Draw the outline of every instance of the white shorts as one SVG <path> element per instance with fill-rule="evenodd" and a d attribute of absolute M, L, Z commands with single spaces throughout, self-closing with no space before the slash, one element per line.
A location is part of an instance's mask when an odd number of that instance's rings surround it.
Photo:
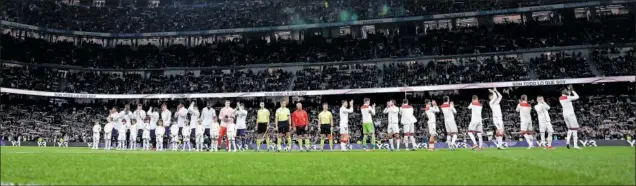
<path fill-rule="evenodd" d="M 572 114 L 567 114 L 569 115 L 564 115 L 564 120 L 566 125 L 568 129 L 575 130 L 577 130 L 579 127 L 578 121 L 577 120 L 576 115 Z"/>
<path fill-rule="evenodd" d="M 389 124 L 388 127 L 387 132 L 390 133 L 397 133 L 401 132 L 399 130 L 399 125 L 397 124 Z"/>
<path fill-rule="evenodd" d="M 457 133 L 458 131 L 458 129 L 455 121 L 454 120 L 452 121 L 445 121 L 445 126 L 447 133 Z"/>
<path fill-rule="evenodd" d="M 539 125 L 540 128 L 539 129 L 541 133 L 548 132 L 548 133 L 552 133 L 554 132 L 553 129 L 552 124 L 549 122 L 540 122 Z"/>
<path fill-rule="evenodd" d="M 428 127 L 428 131 L 430 135 L 437 135 L 436 128 L 436 123 L 427 123 Z"/>
<path fill-rule="evenodd" d="M 232 126 L 233 127 L 228 127 L 227 130 L 227 136 L 228 138 L 232 138 L 236 137 L 236 129 Z"/>
<path fill-rule="evenodd" d="M 142 138 L 145 139 L 150 139 L 151 138 L 150 135 L 150 131 L 144 130 L 142 134 Z"/>
<path fill-rule="evenodd" d="M 503 120 L 502 117 L 493 117 L 493 123 L 497 130 L 504 130 Z"/>
<path fill-rule="evenodd" d="M 171 141 L 174 142 L 178 142 L 178 136 L 173 136 L 175 135 L 171 136 Z"/>
<path fill-rule="evenodd" d="M 481 121 L 471 121 L 468 127 L 468 131 L 470 132 L 483 133 L 483 125 Z"/>
<path fill-rule="evenodd" d="M 414 123 L 405 123 L 407 124 L 403 124 L 403 130 L 406 135 L 408 133 L 413 134 L 414 132 Z"/>
<path fill-rule="evenodd" d="M 110 133 L 105 133 L 104 135 L 104 139 L 107 140 L 111 140 L 112 138 L 112 134 Z"/>
<path fill-rule="evenodd" d="M 129 140 L 132 141 L 132 140 L 136 140 L 137 136 L 137 133 L 130 133 L 129 139 L 130 138 Z"/>
<path fill-rule="evenodd" d="M 520 127 L 520 131 L 532 131 L 534 130 L 532 125 L 532 121 L 521 121 Z"/>
<path fill-rule="evenodd" d="M 349 131 L 347 126 L 340 126 L 339 128 L 341 136 L 343 134 L 349 134 Z"/>
<path fill-rule="evenodd" d="M 118 140 L 119 140 L 121 141 L 126 140 L 126 134 L 124 133 L 122 134 L 121 132 L 118 136 Z"/>

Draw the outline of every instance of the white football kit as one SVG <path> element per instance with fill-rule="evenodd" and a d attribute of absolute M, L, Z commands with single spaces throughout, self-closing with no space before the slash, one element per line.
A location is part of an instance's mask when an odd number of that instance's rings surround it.
<path fill-rule="evenodd" d="M 531 105 L 525 101 L 523 101 L 517 105 L 516 111 L 519 112 L 520 116 L 520 131 L 533 131 L 532 121 L 531 116 Z"/>
<path fill-rule="evenodd" d="M 539 129 L 541 133 L 547 132 L 549 133 L 553 133 L 553 129 L 550 118 L 549 113 L 550 106 L 548 104 L 542 103 L 538 103 L 538 104 L 534 106 L 535 110 L 537 113 L 539 124 Z"/>
<path fill-rule="evenodd" d="M 391 106 L 384 109 L 383 113 L 388 114 L 388 125 L 387 132 L 390 133 L 399 133 L 399 125 L 398 127 L 399 121 L 398 115 L 399 113 L 399 108 L 395 106 Z"/>
<path fill-rule="evenodd" d="M 441 108 L 444 118 L 445 127 L 448 134 L 449 133 L 454 134 L 458 132 L 458 130 L 456 122 L 454 116 L 457 112 L 455 108 L 453 107 L 448 103 L 445 103 L 440 106 L 443 108 Z"/>
<path fill-rule="evenodd" d="M 573 91 L 572 92 L 573 96 L 565 96 L 565 95 L 560 97 L 559 101 L 562 106 L 563 112 L 564 121 L 569 130 L 576 130 L 580 127 L 579 126 L 574 110 L 572 102 L 580 98 L 579 97 L 577 93 Z"/>
<path fill-rule="evenodd" d="M 482 105 L 478 102 L 472 102 L 468 107 L 471 111 L 471 120 L 469 124 L 468 131 L 470 132 L 479 133 L 483 133 L 482 113 Z"/>
<path fill-rule="evenodd" d="M 501 109 L 500 102 L 502 98 L 501 94 L 499 92 L 495 92 L 495 98 L 494 98 L 490 100 L 489 105 L 492 111 L 492 117 L 493 123 L 497 130 L 504 130 L 503 119 L 503 117 Z"/>
<path fill-rule="evenodd" d="M 417 121 L 416 117 L 414 116 L 414 112 L 413 107 L 407 104 L 404 104 L 400 109 L 400 113 L 402 117 L 401 120 L 401 122 L 403 126 L 403 130 L 405 134 L 413 134 L 415 129 L 414 125 Z"/>
<path fill-rule="evenodd" d="M 425 113 L 428 119 L 427 123 L 428 127 L 428 131 L 430 135 L 437 135 L 436 126 L 436 113 L 440 112 L 439 111 L 439 109 L 436 105 L 434 106 L 427 105 L 425 109 Z"/>
<path fill-rule="evenodd" d="M 351 106 L 350 108 L 342 107 L 340 108 L 339 115 L 340 119 L 339 126 L 340 134 L 349 134 L 348 126 L 349 114 L 353 112 L 353 107 Z"/>

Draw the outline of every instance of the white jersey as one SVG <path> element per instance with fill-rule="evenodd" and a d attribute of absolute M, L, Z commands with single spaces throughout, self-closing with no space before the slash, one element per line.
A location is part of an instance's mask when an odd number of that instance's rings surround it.
<path fill-rule="evenodd" d="M 239 129 L 246 129 L 246 121 L 248 112 L 246 110 L 242 109 L 240 110 L 238 110 L 235 112 L 236 116 L 236 128 Z"/>
<path fill-rule="evenodd" d="M 361 107 L 362 123 L 373 123 L 373 118 L 372 116 L 376 114 L 375 108 L 365 104 Z"/>
<path fill-rule="evenodd" d="M 123 120 L 126 120 L 125 126 L 124 130 L 129 128 L 130 124 L 132 123 L 131 119 L 132 119 L 136 116 L 130 111 L 124 111 L 126 110 L 119 112 L 119 124 L 117 128 L 118 128 L 119 131 L 121 128 L 119 125 L 125 124 L 123 122 Z"/>
<path fill-rule="evenodd" d="M 182 135 L 184 139 L 186 139 L 190 137 L 191 135 L 191 129 L 189 125 L 185 125 L 182 129 Z"/>
<path fill-rule="evenodd" d="M 177 117 L 177 126 L 179 127 L 183 127 L 187 118 L 188 110 L 186 108 L 182 107 L 181 108 L 180 107 L 176 113 L 175 112 L 175 117 Z"/>
<path fill-rule="evenodd" d="M 150 123 L 144 123 L 142 127 L 143 130 L 142 134 L 142 138 L 145 139 L 149 139 L 151 138 L 150 133 Z"/>
<path fill-rule="evenodd" d="M 482 105 L 477 101 L 473 101 L 468 107 L 471 111 L 471 123 L 476 122 L 481 122 L 482 120 Z"/>
<path fill-rule="evenodd" d="M 348 108 L 344 107 L 341 107 L 339 112 L 340 122 L 339 120 L 340 126 L 341 127 L 348 127 L 349 114 L 352 113 L 353 113 L 353 107 Z"/>
<path fill-rule="evenodd" d="M 562 95 L 559 99 L 560 104 L 562 105 L 563 113 L 564 116 L 569 115 L 575 115 L 574 109 L 573 106 L 572 101 L 579 99 L 579 98 L 578 94 L 574 91 L 572 91 L 572 94 L 574 95 L 570 96 Z"/>
<path fill-rule="evenodd" d="M 101 125 L 97 124 L 95 126 L 94 124 L 93 131 L 94 134 L 99 134 L 100 133 L 102 129 L 101 130 Z"/>
<path fill-rule="evenodd" d="M 210 107 L 211 108 L 206 107 L 202 109 L 201 114 L 201 119 L 203 120 L 203 124 L 204 128 L 210 128 L 212 124 L 213 117 L 216 116 L 216 113 L 214 109 Z"/>
<path fill-rule="evenodd" d="M 140 109 L 139 109 L 135 111 L 134 110 L 133 114 L 136 121 L 136 124 L 141 124 L 145 121 L 143 121 L 146 117 L 147 116 L 146 112 Z"/>
<path fill-rule="evenodd" d="M 225 107 L 223 108 L 222 108 L 219 114 L 219 118 L 221 121 L 221 127 L 227 127 L 227 125 L 234 122 L 234 114 L 235 110 L 233 108 L 229 107 Z M 225 118 L 227 115 L 229 118 L 230 119 L 226 121 Z"/>
<path fill-rule="evenodd" d="M 450 122 L 455 123 L 454 115 L 457 113 L 456 109 L 453 107 L 448 103 L 443 103 L 441 106 L 441 110 L 443 114 L 445 123 L 449 123 Z"/>
<path fill-rule="evenodd" d="M 425 108 L 425 113 L 428 119 L 428 124 L 434 124 L 436 121 L 436 113 L 440 112 L 439 111 L 439 108 L 437 106 L 433 106 L 427 105 Z"/>
<path fill-rule="evenodd" d="M 198 124 L 199 119 L 200 115 L 198 108 L 194 108 L 193 105 L 190 105 L 189 109 L 188 107 L 188 112 L 191 114 L 190 119 L 189 128 L 195 128 Z"/>
<path fill-rule="evenodd" d="M 531 120 L 531 105 L 526 102 L 527 101 L 523 101 L 517 105 L 516 111 L 519 112 L 521 122 L 530 122 Z"/>
<path fill-rule="evenodd" d="M 105 134 L 111 134 L 112 130 L 113 130 L 113 126 L 112 122 L 110 122 L 106 124 L 103 129 Z"/>
<path fill-rule="evenodd" d="M 388 114 L 388 124 L 397 124 L 399 123 L 399 119 L 398 115 L 400 110 L 398 107 L 394 106 L 391 106 L 384 109 L 383 113 Z"/>
<path fill-rule="evenodd" d="M 162 126 L 157 126 L 155 133 L 157 137 L 162 137 L 165 133 L 165 128 Z"/>
<path fill-rule="evenodd" d="M 171 124 L 172 112 L 167 109 L 161 112 L 161 118 L 163 122 L 164 128 L 165 130 L 165 127 L 169 127 Z"/>
<path fill-rule="evenodd" d="M 211 133 L 218 133 L 218 132 L 220 129 L 220 124 L 218 122 L 214 121 L 210 126 L 211 126 L 210 129 Z"/>
<path fill-rule="evenodd" d="M 131 125 L 129 126 L 131 127 L 129 127 L 131 135 L 134 134 L 135 134 L 135 137 L 138 132 L 138 125 L 137 124 Z"/>
<path fill-rule="evenodd" d="M 416 123 L 417 121 L 416 117 L 414 116 L 414 112 L 413 107 L 407 104 L 405 104 L 400 107 L 400 112 L 399 110 L 401 117 L 401 123 L 404 124 L 409 124 Z"/>
<path fill-rule="evenodd" d="M 200 137 L 204 135 L 205 127 L 202 125 L 197 125 L 197 127 L 195 129 L 195 135 Z"/>
<path fill-rule="evenodd" d="M 539 123 L 547 123 L 551 122 L 551 120 L 549 114 L 550 105 L 543 103 L 538 103 L 538 104 L 534 106 L 535 110 L 537 113 Z"/>
<path fill-rule="evenodd" d="M 148 112 L 150 116 L 150 122 L 149 126 L 150 130 L 155 130 L 157 128 L 157 124 L 160 118 L 159 112 L 155 111 L 152 111 L 152 107 Z"/>
<path fill-rule="evenodd" d="M 178 136 L 178 134 L 179 130 L 178 125 L 172 125 L 170 128 L 170 135 L 174 137 L 174 136 Z"/>
<path fill-rule="evenodd" d="M 118 129 L 119 136 L 126 135 L 126 126 L 124 125 L 120 125 Z"/>

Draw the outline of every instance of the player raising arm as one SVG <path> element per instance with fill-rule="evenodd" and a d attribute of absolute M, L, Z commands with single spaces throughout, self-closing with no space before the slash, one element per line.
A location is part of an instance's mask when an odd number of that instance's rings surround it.
<path fill-rule="evenodd" d="M 489 97 L 490 98 L 489 105 L 492 111 L 492 117 L 493 123 L 497 130 L 496 133 L 496 145 L 499 150 L 504 149 L 502 145 L 504 128 L 503 121 L 503 116 L 501 110 L 500 103 L 502 99 L 502 96 L 499 91 L 495 88 L 491 89 L 489 89 L 490 94 Z"/>
<path fill-rule="evenodd" d="M 435 101 L 431 101 L 427 99 L 425 101 L 426 106 L 425 109 L 425 113 L 428 119 L 427 123 L 430 136 L 429 140 L 429 144 L 428 146 L 429 150 L 435 150 L 435 136 L 437 136 L 436 127 L 436 113 L 440 112 L 438 107 Z"/>
<path fill-rule="evenodd" d="M 363 135 L 363 140 L 362 144 L 363 148 L 364 151 L 368 151 L 367 148 L 367 136 L 370 136 L 371 140 L 372 148 L 370 149 L 374 149 L 376 146 L 375 133 L 374 128 L 373 117 L 376 113 L 375 104 L 371 105 L 370 103 L 370 99 L 368 98 L 364 98 L 364 104 L 361 108 L 362 121 Z"/>
<path fill-rule="evenodd" d="M 398 116 L 400 109 L 396 106 L 395 105 L 395 100 L 391 100 L 387 102 L 387 106 L 383 111 L 383 113 L 387 114 L 388 126 L 387 131 L 388 133 L 390 150 L 392 151 L 396 149 L 399 151 L 399 145 L 401 141 L 400 142 L 399 133 L 400 133 L 399 128 L 399 120 Z M 394 140 L 398 140 L 397 141 L 394 148 Z"/>
<path fill-rule="evenodd" d="M 564 120 L 568 129 L 566 137 L 566 146 L 569 150 L 570 146 L 570 138 L 573 136 L 574 149 L 582 149 L 578 145 L 578 136 L 577 131 L 579 126 L 574 110 L 573 106 L 572 101 L 578 100 L 579 98 L 578 94 L 574 91 L 571 85 L 566 89 L 562 90 L 562 94 L 559 99 L 562 106 Z"/>
<path fill-rule="evenodd" d="M 100 140 L 100 133 L 102 129 L 100 124 L 98 123 L 100 122 L 95 122 L 95 125 L 93 127 L 93 140 L 92 149 L 98 149 L 98 145 Z"/>
<path fill-rule="evenodd" d="M 277 146 L 277 151 L 281 151 L 281 145 L 282 137 L 285 136 L 287 140 L 287 145 L 286 150 L 289 151 L 291 150 L 292 142 L 290 133 L 291 129 L 291 126 L 289 122 L 289 118 L 291 113 L 289 109 L 285 107 L 287 106 L 287 100 L 283 100 L 280 104 L 280 108 L 277 109 L 275 115 L 275 124 L 278 131 Z"/>
<path fill-rule="evenodd" d="M 342 100 L 342 105 L 339 111 L 339 115 L 340 119 L 339 127 L 341 138 L 341 144 L 340 146 L 342 151 L 346 151 L 347 150 L 346 145 L 349 141 L 349 132 L 348 128 L 349 114 L 354 112 L 353 111 L 353 100 L 350 100 L 348 104 L 346 100 Z"/>
<path fill-rule="evenodd" d="M 260 146 L 263 140 L 265 137 L 267 149 L 268 148 L 269 149 L 270 144 L 270 140 L 268 136 L 267 135 L 268 128 L 270 125 L 270 112 L 269 110 L 265 108 L 265 103 L 261 101 L 259 104 L 260 108 L 257 112 L 256 125 L 255 129 L 257 132 L 257 142 L 256 149 L 257 153 L 260 149 Z"/>
<path fill-rule="evenodd" d="M 542 96 L 538 96 L 537 98 L 537 102 L 538 102 L 534 107 L 538 117 L 540 134 L 541 136 L 541 144 L 550 149 L 554 149 L 552 146 L 552 138 L 553 130 L 549 113 L 550 106 L 547 104 Z M 546 142 L 546 138 L 545 134 L 547 130 L 547 144 Z"/>
<path fill-rule="evenodd" d="M 322 104 L 323 111 L 319 113 L 318 117 L 319 119 L 319 125 L 318 130 L 321 135 L 320 144 L 320 148 L 322 152 L 324 149 L 324 138 L 328 136 L 329 142 L 329 149 L 333 151 L 333 135 L 332 131 L 333 127 L 333 118 L 332 114 L 328 109 L 328 105 L 326 102 Z"/>
<path fill-rule="evenodd" d="M 454 107 L 454 103 L 450 100 L 448 96 L 444 96 L 443 99 L 444 102 L 441 107 L 442 112 L 444 117 L 444 121 L 447 134 L 447 142 L 449 145 L 449 149 L 454 150 L 455 148 L 455 142 L 457 138 L 457 133 L 458 131 L 456 123 L 454 116 L 457 112 L 455 108 Z"/>
<path fill-rule="evenodd" d="M 468 107 L 471 111 L 471 119 L 470 123 L 468 127 L 468 133 L 470 138 L 473 143 L 473 145 L 472 149 L 475 150 L 475 149 L 480 150 L 482 149 L 483 140 L 482 137 L 483 130 L 482 115 L 482 106 L 479 101 L 477 95 L 473 95 L 472 100 L 469 106 Z M 475 136 L 474 133 L 476 133 L 479 141 L 478 145 L 475 140 Z"/>
<path fill-rule="evenodd" d="M 522 94 L 520 102 L 517 107 L 516 110 L 520 115 L 520 120 L 521 124 L 520 131 L 526 140 L 528 144 L 528 149 L 534 148 L 533 147 L 532 136 L 533 130 L 531 116 L 531 107 L 529 103 L 527 101 L 527 96 Z"/>
<path fill-rule="evenodd" d="M 412 144 L 412 148 L 415 149 L 416 145 L 415 140 L 413 136 L 415 128 L 413 124 L 417 122 L 416 116 L 415 118 L 414 113 L 413 107 L 409 104 L 407 99 L 403 99 L 402 104 L 403 102 L 403 104 L 400 109 L 400 115 L 402 116 L 401 120 L 402 126 L 403 124 L 404 138 L 404 142 L 406 150 L 408 151 L 409 149 L 408 143 L 410 142 Z"/>

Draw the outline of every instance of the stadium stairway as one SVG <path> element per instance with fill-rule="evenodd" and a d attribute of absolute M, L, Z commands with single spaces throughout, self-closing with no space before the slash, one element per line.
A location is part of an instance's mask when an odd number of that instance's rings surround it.
<path fill-rule="evenodd" d="M 586 61 L 585 62 L 587 66 L 588 66 L 590 70 L 594 75 L 594 76 L 599 77 L 604 76 L 604 75 L 597 67 L 595 62 L 593 62 L 592 57 L 588 57 Z"/>

